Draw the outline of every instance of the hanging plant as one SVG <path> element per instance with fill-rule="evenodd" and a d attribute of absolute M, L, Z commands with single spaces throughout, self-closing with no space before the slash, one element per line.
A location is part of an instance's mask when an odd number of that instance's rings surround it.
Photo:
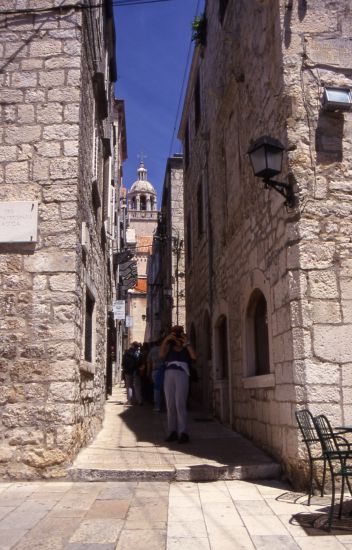
<path fill-rule="evenodd" d="M 192 23 L 192 41 L 194 41 L 198 44 L 205 46 L 206 44 L 207 19 L 206 18 L 205 13 L 203 13 L 202 16 L 197 16 Z"/>

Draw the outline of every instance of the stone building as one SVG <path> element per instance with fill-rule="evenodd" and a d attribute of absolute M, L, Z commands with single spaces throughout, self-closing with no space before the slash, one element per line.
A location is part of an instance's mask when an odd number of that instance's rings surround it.
<path fill-rule="evenodd" d="M 113 305 L 119 299 L 125 300 L 124 289 L 125 282 L 123 270 L 126 259 L 133 256 L 127 252 L 126 237 L 126 190 L 123 185 L 123 164 L 127 157 L 126 121 L 125 116 L 125 105 L 123 100 L 115 100 L 112 120 L 113 124 L 114 148 L 113 178 L 115 191 L 115 207 L 114 218 L 115 226 L 112 232 L 115 238 L 112 242 L 113 260 L 113 275 L 114 283 L 112 287 L 112 293 Z M 107 387 L 108 393 L 111 393 L 112 386 L 119 381 L 121 373 L 121 364 L 124 345 L 125 331 L 124 320 L 116 317 L 115 312 L 113 316 L 109 316 L 111 329 L 109 335 L 111 340 L 108 345 L 112 351 L 110 355 L 110 359 L 112 363 L 111 368 L 107 370 Z"/>
<path fill-rule="evenodd" d="M 151 340 L 157 340 L 161 333 L 169 329 L 174 325 L 185 325 L 185 286 L 184 231 L 183 188 L 183 160 L 181 155 L 174 155 L 168 159 L 165 174 L 161 206 L 157 228 L 153 240 L 153 252 L 149 259 L 148 272 L 148 312 L 147 316 Z"/>
<path fill-rule="evenodd" d="M 128 291 L 127 310 L 131 323 L 128 332 L 128 342 L 138 341 L 139 342 L 149 341 L 150 337 L 147 327 L 147 269 L 148 259 L 151 252 L 153 236 L 157 223 L 158 216 L 157 203 L 157 195 L 154 187 L 148 180 L 148 174 L 146 169 L 142 160 L 137 171 L 137 179 L 132 185 L 128 193 L 128 229 L 131 249 L 134 251 L 134 255 L 137 265 L 137 281 L 135 286 Z"/>
<path fill-rule="evenodd" d="M 111 1 L 107 0 L 93 9 L 63 1 L 27 2 L 27 9 L 16 10 L 17 2 L 1 1 L 1 22 L 0 45 L 2 64 L 1 88 L 0 199 L 0 351 L 1 376 L 0 475 L 15 478 L 57 477 L 62 475 L 75 453 L 100 429 L 107 386 L 107 373 L 112 366 L 110 343 L 114 341 L 114 324 L 110 313 L 114 290 L 112 257 L 115 227 L 115 187 L 114 152 L 123 138 L 123 131 L 117 133 L 113 115 L 113 84 L 116 79 L 115 54 L 115 36 Z"/>
<path fill-rule="evenodd" d="M 331 107 L 322 101 L 330 87 L 346 99 L 352 86 L 352 7 L 350 1 L 311 0 L 307 2 L 279 0 L 218 0 L 206 2 L 205 18 L 195 33 L 196 45 L 180 128 L 184 151 L 187 324 L 196 333 L 197 351 L 202 365 L 204 401 L 222 421 L 250 438 L 281 460 L 290 477 L 297 481 L 304 476 L 304 455 L 293 412 L 307 406 L 315 413 L 326 413 L 334 425 L 352 422 L 352 349 L 350 343 L 352 325 L 351 196 L 352 150 L 351 138 L 352 114 L 337 105 Z M 286 208 L 283 197 L 254 176 L 247 153 L 251 143 L 261 136 L 276 138 L 285 146 L 283 169 L 278 180 L 294 183 L 295 205 Z"/>

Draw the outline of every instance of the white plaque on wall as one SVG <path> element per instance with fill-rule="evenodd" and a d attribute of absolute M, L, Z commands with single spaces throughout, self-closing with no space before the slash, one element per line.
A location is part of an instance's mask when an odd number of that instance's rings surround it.
<path fill-rule="evenodd" d="M 0 243 L 20 243 L 37 242 L 38 213 L 38 202 L 34 201 L 19 202 L 12 201 L 8 202 L 0 202 Z"/>
<path fill-rule="evenodd" d="M 120 320 L 124 320 L 125 318 L 125 301 L 123 300 L 117 300 L 113 302 L 113 307 L 114 319 Z"/>

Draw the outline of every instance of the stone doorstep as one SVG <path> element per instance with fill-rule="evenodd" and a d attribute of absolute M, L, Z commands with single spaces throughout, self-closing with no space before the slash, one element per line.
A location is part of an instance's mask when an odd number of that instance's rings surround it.
<path fill-rule="evenodd" d="M 227 480 L 244 480 L 277 479 L 280 475 L 281 469 L 279 464 L 273 462 L 264 464 L 254 464 L 242 466 L 229 465 L 221 466 L 207 465 L 207 464 L 187 466 L 183 465 L 176 466 L 173 468 L 152 468 L 148 469 L 132 468 L 106 469 L 108 468 L 85 468 L 73 467 L 68 470 L 68 479 L 75 481 L 130 481 L 134 480 L 145 481 L 192 481 L 197 482 L 204 481 Z"/>
<path fill-rule="evenodd" d="M 281 470 L 279 463 L 269 463 L 263 464 L 254 464 L 241 466 L 229 465 L 222 466 L 208 465 L 181 466 L 176 468 L 174 481 L 193 481 L 198 482 L 205 481 L 228 480 L 238 480 L 273 479 L 279 478 Z"/>
<path fill-rule="evenodd" d="M 67 475 L 69 480 L 76 481 L 132 481 L 136 480 L 141 481 L 170 481 L 175 480 L 175 468 L 167 469 L 153 469 L 125 468 L 114 469 L 98 468 L 79 468 L 69 468 Z"/>

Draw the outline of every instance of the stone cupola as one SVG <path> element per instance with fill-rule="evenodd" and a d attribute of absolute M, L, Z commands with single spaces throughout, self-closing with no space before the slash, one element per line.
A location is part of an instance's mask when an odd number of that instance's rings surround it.
<path fill-rule="evenodd" d="M 147 179 L 147 171 L 142 160 L 137 171 L 138 179 L 133 183 L 129 192 L 128 193 L 128 203 L 129 211 L 135 211 L 146 212 L 157 211 L 157 200 L 155 188 L 153 186 Z"/>

